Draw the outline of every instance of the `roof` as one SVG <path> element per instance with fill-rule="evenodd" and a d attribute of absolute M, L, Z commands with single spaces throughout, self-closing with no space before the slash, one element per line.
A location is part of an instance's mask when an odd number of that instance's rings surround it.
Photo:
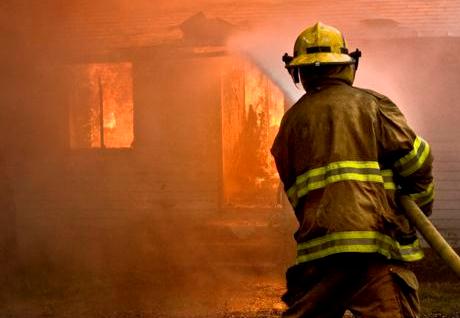
<path fill-rule="evenodd" d="M 197 0 L 191 1 L 169 0 L 102 0 L 98 1 L 88 0 L 61 1 L 55 0 L 31 1 L 19 1 L 7 0 L 0 8 L 2 15 L 14 15 L 18 24 L 33 36 L 33 42 L 38 46 L 64 47 L 73 50 L 110 49 L 124 47 L 150 46 L 181 38 L 182 34 L 179 26 L 190 17 L 202 11 L 209 17 L 222 19 L 233 25 L 248 29 L 265 25 L 272 25 L 289 30 L 300 30 L 316 21 L 320 21 L 334 25 L 342 29 L 349 38 L 376 35 L 387 37 L 415 36 L 420 37 L 447 36 L 460 36 L 460 25 L 456 20 L 460 15 L 460 0 L 361 0 L 349 1 L 273 0 L 244 1 L 240 0 Z M 0 23 L 7 23 L 15 20 L 10 18 Z"/>

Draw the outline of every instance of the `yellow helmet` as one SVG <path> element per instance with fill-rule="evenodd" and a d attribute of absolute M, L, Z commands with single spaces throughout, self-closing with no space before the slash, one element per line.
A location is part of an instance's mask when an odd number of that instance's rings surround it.
<path fill-rule="evenodd" d="M 349 54 L 346 42 L 341 32 L 333 27 L 319 22 L 314 25 L 304 30 L 298 37 L 294 46 L 294 55 L 290 57 L 287 53 L 282 57 L 286 67 L 293 76 L 294 74 L 293 70 L 301 66 L 316 66 L 336 64 L 355 64 L 355 70 L 357 67 L 359 58 L 362 53 L 358 50 Z"/>

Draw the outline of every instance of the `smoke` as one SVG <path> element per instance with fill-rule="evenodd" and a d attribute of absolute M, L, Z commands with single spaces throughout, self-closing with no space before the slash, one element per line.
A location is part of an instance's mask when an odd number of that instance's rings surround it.
<path fill-rule="evenodd" d="M 241 54 L 250 60 L 268 75 L 272 81 L 278 85 L 288 99 L 286 103 L 291 104 L 300 98 L 304 94 L 303 89 L 295 86 L 282 61 L 282 55 L 286 52 L 292 55 L 293 44 L 296 38 L 296 33 L 292 32 L 293 28 L 276 28 L 272 25 L 260 27 L 233 37 L 228 43 L 229 51 L 235 54 Z"/>
<path fill-rule="evenodd" d="M 421 97 L 423 93 L 419 88 L 425 85 L 434 85 L 441 90 L 446 89 L 445 80 L 439 69 L 438 62 L 446 53 L 450 56 L 449 50 L 437 49 L 420 55 L 420 41 L 415 38 L 408 40 L 404 38 L 385 39 L 377 37 L 371 31 L 367 32 L 362 31 L 355 37 L 353 33 L 346 34 L 349 50 L 351 51 L 358 47 L 363 53 L 355 80 L 355 86 L 371 89 L 386 95 L 399 106 L 416 130 L 426 132 L 426 118 L 430 116 L 432 109 L 425 99 Z M 231 52 L 244 55 L 252 61 L 270 77 L 272 81 L 280 87 L 288 99 L 288 104 L 291 105 L 305 93 L 301 87 L 295 86 L 281 59 L 282 55 L 286 52 L 291 55 L 296 36 L 309 25 L 296 22 L 291 23 L 263 25 L 234 36 L 228 43 Z M 429 78 L 425 77 L 428 69 L 434 69 Z M 432 94 L 430 98 L 435 98 Z"/>
<path fill-rule="evenodd" d="M 298 34 L 309 25 L 299 23 L 268 25 L 261 26 L 235 36 L 227 43 L 231 52 L 245 56 L 252 61 L 262 70 L 282 89 L 288 100 L 290 106 L 305 93 L 301 85 L 295 86 L 280 57 L 285 53 L 292 55 L 294 43 Z M 349 50 L 359 47 L 363 52 L 363 57 L 355 81 L 356 86 L 372 89 L 389 95 L 395 102 L 408 112 L 409 117 L 413 116 L 411 107 L 406 97 L 412 93 L 400 85 L 401 77 L 408 72 L 411 66 L 405 64 L 397 57 L 391 58 L 387 57 L 382 58 L 382 52 L 388 51 L 389 46 L 382 42 L 380 45 L 373 43 L 369 45 L 368 41 L 359 38 L 355 40 L 352 36 L 348 36 Z M 415 53 L 413 48 L 408 47 L 410 54 Z M 416 122 L 420 122 L 421 118 L 414 116 Z M 390 65 L 383 69 L 382 65 Z"/>
<path fill-rule="evenodd" d="M 220 102 L 222 57 L 191 58 L 176 48 L 182 45 L 177 25 L 199 11 L 210 11 L 212 17 L 221 17 L 238 26 L 253 26 L 234 36 L 228 43 L 229 52 L 248 57 L 281 88 L 291 105 L 304 93 L 293 83 L 280 58 L 286 52 L 292 54 L 293 43 L 299 32 L 315 21 L 311 16 L 293 21 L 286 14 L 261 23 L 256 11 L 284 7 L 284 1 L 273 0 L 250 2 L 243 9 L 233 0 L 173 1 L 125 0 L 101 1 L 39 1 L 17 0 L 0 3 L 1 31 L 5 49 L 0 52 L 1 84 L 2 89 L 0 162 L 2 218 L 0 229 L 4 235 L 6 262 L 0 266 L 8 266 L 0 294 L 0 316 L 62 316 L 103 317 L 134 316 L 140 311 L 151 317 L 172 314 L 185 317 L 243 310 L 270 309 L 282 291 L 283 270 L 292 260 L 295 249 L 291 238 L 294 222 L 288 211 L 268 212 L 262 209 L 223 209 L 218 203 L 221 192 L 222 128 Z M 457 86 L 460 61 L 457 55 L 459 45 L 446 38 L 431 42 L 427 49 L 426 39 L 369 39 L 347 34 L 350 48 L 359 47 L 364 53 L 355 84 L 387 94 L 397 103 L 417 129 L 434 137 L 449 141 L 459 117 L 455 102 L 460 98 Z M 91 84 L 70 70 L 98 63 L 132 63 L 135 141 L 133 149 L 72 149 L 70 130 L 70 104 L 85 99 L 84 92 Z"/>

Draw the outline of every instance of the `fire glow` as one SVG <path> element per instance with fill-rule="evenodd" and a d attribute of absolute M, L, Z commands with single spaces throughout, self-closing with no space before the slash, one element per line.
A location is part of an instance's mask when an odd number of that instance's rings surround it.
<path fill-rule="evenodd" d="M 76 78 L 85 79 L 80 82 L 85 84 L 76 85 L 71 110 L 71 148 L 131 148 L 134 139 L 133 118 L 133 98 L 132 67 L 131 63 L 106 64 L 92 64 L 75 67 L 73 72 Z"/>
<path fill-rule="evenodd" d="M 279 204 L 278 196 L 279 182 L 274 162 L 270 154 L 270 147 L 277 132 L 284 112 L 284 96 L 280 89 L 264 74 L 254 65 L 246 61 L 238 60 L 224 76 L 222 93 L 223 107 L 223 148 L 224 192 L 224 203 L 233 206 L 260 206 L 272 207 Z"/>

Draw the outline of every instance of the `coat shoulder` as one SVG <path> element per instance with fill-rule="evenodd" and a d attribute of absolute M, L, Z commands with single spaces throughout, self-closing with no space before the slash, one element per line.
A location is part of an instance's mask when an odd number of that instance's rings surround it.
<path fill-rule="evenodd" d="M 370 89 L 361 88 L 357 87 L 352 87 L 355 89 L 362 92 L 370 95 L 379 100 L 388 100 L 388 97 L 382 94 Z"/>

